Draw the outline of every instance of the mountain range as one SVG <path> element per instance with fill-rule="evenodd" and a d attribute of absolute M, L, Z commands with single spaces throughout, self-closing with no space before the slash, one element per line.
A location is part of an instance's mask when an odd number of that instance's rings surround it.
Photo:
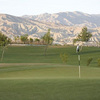
<path fill-rule="evenodd" d="M 91 41 L 100 41 L 100 14 L 88 14 L 76 11 L 74 12 L 63 12 L 52 14 L 44 13 L 46 14 L 36 15 L 25 15 L 20 17 L 16 16 L 14 16 L 6 14 L 0 14 L 0 31 L 2 31 L 2 33 L 13 39 L 14 39 L 14 36 L 19 36 L 24 34 L 28 34 L 30 39 L 30 37 L 34 39 L 35 38 L 40 38 L 46 33 L 49 28 L 51 29 L 51 35 L 54 39 L 54 42 L 63 43 L 72 43 L 73 39 L 79 34 L 84 26 L 88 27 L 88 30 L 92 33 L 93 37 L 92 36 Z"/>
<path fill-rule="evenodd" d="M 32 15 L 34 16 L 30 15 L 32 16 L 26 15 L 25 15 L 21 17 L 28 18 L 34 20 L 36 20 L 44 22 L 48 22 L 58 24 L 69 26 L 84 26 L 85 24 L 85 26 L 93 28 L 98 27 L 100 26 L 100 14 L 88 14 L 76 11 L 74 12 L 63 12 L 52 14 L 45 13 L 40 15 Z"/>

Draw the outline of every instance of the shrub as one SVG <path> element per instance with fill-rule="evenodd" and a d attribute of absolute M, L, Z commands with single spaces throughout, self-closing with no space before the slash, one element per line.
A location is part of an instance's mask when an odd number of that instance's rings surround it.
<path fill-rule="evenodd" d="M 67 63 L 68 57 L 66 53 L 62 53 L 61 52 L 60 57 L 63 62 L 63 63 Z"/>
<path fill-rule="evenodd" d="M 98 65 L 100 68 L 100 57 L 98 60 Z"/>
<path fill-rule="evenodd" d="M 87 66 L 89 66 L 93 59 L 94 58 L 89 58 L 87 61 Z"/>

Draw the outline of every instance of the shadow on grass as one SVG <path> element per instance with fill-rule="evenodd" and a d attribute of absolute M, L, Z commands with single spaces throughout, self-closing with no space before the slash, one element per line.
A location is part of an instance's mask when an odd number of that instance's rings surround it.
<path fill-rule="evenodd" d="M 79 53 L 82 54 L 90 54 L 93 53 L 91 54 L 96 53 L 100 52 L 100 50 L 95 50 L 93 51 L 86 51 Z"/>
<path fill-rule="evenodd" d="M 88 51 L 80 52 L 80 55 L 89 54 L 93 53 L 91 54 L 96 53 L 100 52 L 100 50 L 96 50 L 92 51 Z M 77 55 L 77 53 L 73 53 L 72 55 Z"/>

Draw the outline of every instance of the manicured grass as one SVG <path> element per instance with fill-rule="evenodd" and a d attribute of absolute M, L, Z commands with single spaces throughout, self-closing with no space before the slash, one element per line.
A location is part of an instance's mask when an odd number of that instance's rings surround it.
<path fill-rule="evenodd" d="M 2 64 L 2 67 L 0 67 L 0 100 L 99 100 L 100 98 L 100 68 L 86 67 L 82 67 L 81 70 L 81 77 L 79 80 L 78 75 L 78 67 L 74 66 L 67 66 L 63 64 L 49 64 L 45 63 L 25 64 L 27 65 L 21 64 L 16 64 L 16 62 L 14 66 L 14 64 Z"/>
<path fill-rule="evenodd" d="M 24 46 L 26 47 L 8 47 L 8 49 L 6 49 L 4 56 L 3 64 L 4 63 L 62 63 L 60 56 L 61 53 L 65 53 L 69 56 L 68 57 L 67 65 L 78 65 L 78 63 L 76 51 L 76 47 L 71 46 L 67 46 L 63 47 L 64 46 L 52 47 L 52 46 L 48 48 L 47 52 L 47 56 L 44 56 L 44 48 L 45 48 L 44 46 L 40 47 L 34 47 L 30 46 L 28 47 Z M 83 47 L 83 49 L 81 53 L 81 66 L 86 66 L 87 64 L 88 57 L 89 58 L 93 58 L 93 60 L 90 65 L 90 66 L 95 67 L 99 66 L 97 64 L 97 59 L 100 58 L 100 48 L 94 47 Z"/>
<path fill-rule="evenodd" d="M 7 66 L 8 65 L 2 64 L 3 67 L 0 67 L 0 78 L 3 79 L 1 78 L 6 79 L 4 78 L 9 79 L 54 79 L 65 78 L 63 79 L 70 78 L 78 78 L 78 67 L 76 66 L 60 64 L 56 64 L 44 63 L 45 64 L 41 63 L 37 64 L 36 63 L 34 64 L 20 64 L 22 65 L 18 64 L 11 64 Z M 100 78 L 100 68 L 88 67 L 81 67 L 81 78 Z M 3 66 L 4 65 L 6 66 Z"/>
<path fill-rule="evenodd" d="M 50 80 L 38 79 L 33 80 L 31 79 L 21 79 L 23 80 L 18 79 L 14 79 L 12 80 L 0 80 L 0 100 L 99 100 L 100 98 L 100 80 L 92 79 L 94 80 L 86 79 L 82 80 L 78 79 L 48 79 Z"/>
<path fill-rule="evenodd" d="M 77 55 L 75 51 L 76 47 L 69 46 L 63 47 L 59 46 L 61 47 L 56 46 L 58 47 L 49 47 L 47 52 L 47 56 L 44 56 L 44 47 L 8 47 L 5 52 L 4 57 L 4 59 L 2 63 L 0 63 L 0 100 L 100 100 L 100 69 L 97 65 L 97 59 L 100 58 L 100 48 L 92 47 L 83 47 L 83 49 L 81 53 L 81 77 L 79 80 L 78 75 L 78 66 Z M 62 62 L 60 58 L 60 53 L 67 53 L 68 57 L 68 61 L 66 64 L 62 63 Z M 89 57 L 93 57 L 93 60 L 90 65 L 91 66 L 86 66 L 86 63 Z"/>

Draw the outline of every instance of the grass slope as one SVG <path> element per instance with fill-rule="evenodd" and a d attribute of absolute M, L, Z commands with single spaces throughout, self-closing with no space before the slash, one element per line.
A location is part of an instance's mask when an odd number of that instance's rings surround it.
<path fill-rule="evenodd" d="M 78 78 L 78 66 L 77 55 L 75 52 L 76 47 L 49 47 L 47 54 L 47 56 L 44 56 L 44 47 L 8 47 L 5 52 L 3 63 L 0 64 L 0 100 L 100 100 L 100 69 L 97 65 L 97 59 L 99 58 L 99 54 L 100 48 L 90 47 L 83 47 L 83 51 L 81 53 L 81 79 Z M 67 53 L 68 55 L 68 60 L 67 64 L 63 64 L 60 58 L 60 53 Z M 93 60 L 89 67 L 86 67 L 86 62 L 89 57 L 93 57 Z"/>
<path fill-rule="evenodd" d="M 4 63 L 62 63 L 60 56 L 61 53 L 66 53 L 68 56 L 68 60 L 67 64 L 70 65 L 78 65 L 76 50 L 76 47 L 70 46 L 61 47 L 63 46 L 58 47 L 60 46 L 56 47 L 49 47 L 47 51 L 47 56 L 44 56 L 44 47 L 31 47 L 33 46 L 28 47 L 24 46 L 26 47 L 8 47 L 8 49 L 6 49 L 4 56 L 3 64 Z M 86 66 L 88 58 L 92 57 L 93 59 L 92 64 L 91 62 L 90 66 L 97 67 L 97 61 L 99 57 L 100 59 L 100 48 L 94 47 L 83 47 L 83 49 L 81 53 L 81 66 Z"/>

